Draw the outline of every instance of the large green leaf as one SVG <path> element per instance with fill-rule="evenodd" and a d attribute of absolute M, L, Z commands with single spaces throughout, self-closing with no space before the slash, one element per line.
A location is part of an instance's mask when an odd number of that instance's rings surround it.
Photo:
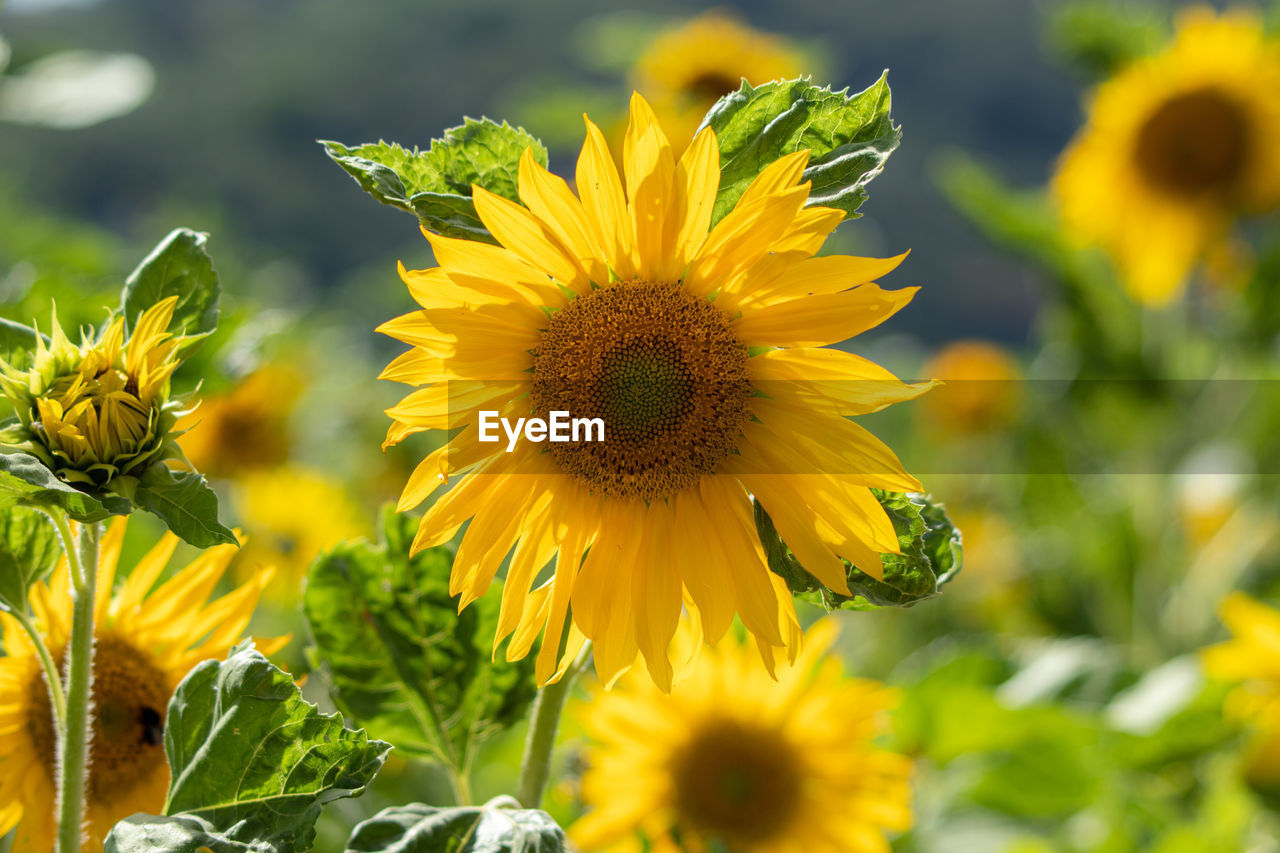
<path fill-rule="evenodd" d="M 356 826 L 347 848 L 347 853 L 561 853 L 567 849 L 564 832 L 544 811 L 518 809 L 510 798 L 501 798 L 482 807 L 439 808 L 420 804 L 389 808 Z"/>
<path fill-rule="evenodd" d="M 808 204 L 838 208 L 852 218 L 866 197 L 865 186 L 882 170 L 887 159 L 900 142 L 901 132 L 890 119 L 891 97 L 886 71 L 876 83 L 856 95 L 815 86 L 807 79 L 776 81 L 755 87 L 744 81 L 740 90 L 725 96 L 709 111 L 702 124 L 714 128 L 721 152 L 721 179 L 712 221 L 717 221 L 728 213 L 758 174 L 783 155 L 809 148 L 811 156 L 802 178 L 813 182 Z"/>
<path fill-rule="evenodd" d="M 792 592 L 831 609 L 861 609 L 871 606 L 909 606 L 933 596 L 961 570 L 963 552 L 960 532 L 949 520 L 942 506 L 926 495 L 873 491 L 893 523 L 902 554 L 882 554 L 883 579 L 875 579 L 845 560 L 846 576 L 852 596 L 828 589 L 803 567 L 782 539 L 762 505 L 755 501 L 755 521 L 771 570 L 783 578 Z"/>
<path fill-rule="evenodd" d="M 182 227 L 169 233 L 127 278 L 123 293 L 122 309 L 128 328 L 132 330 L 143 312 L 165 298 L 177 295 L 178 301 L 168 330 L 175 334 L 184 334 L 189 337 L 201 337 L 214 331 L 218 323 L 220 288 L 219 279 L 206 248 L 207 236 Z"/>
<path fill-rule="evenodd" d="M 158 464 L 151 467 L 138 485 L 132 498 L 136 505 L 160 518 L 172 532 L 199 549 L 221 544 L 238 544 L 232 531 L 218 521 L 218 499 L 203 475 L 193 472 L 174 472 Z"/>
<path fill-rule="evenodd" d="M 535 138 L 522 129 L 484 119 L 465 119 L 463 125 L 446 130 L 442 139 L 433 140 L 428 150 L 408 150 L 395 143 L 379 142 L 350 147 L 331 141 L 320 141 L 327 154 L 378 201 L 416 214 L 423 226 L 447 236 L 494 242 L 476 213 L 471 195 L 473 183 L 507 199 L 517 200 L 518 163 L 525 149 L 529 147 L 540 164 L 547 166 L 547 149 Z"/>
<path fill-rule="evenodd" d="M 61 551 L 54 527 L 48 518 L 39 511 L 18 506 L 12 506 L 0 511 L 0 610 L 25 611 L 28 590 L 31 584 L 49 574 Z"/>
<path fill-rule="evenodd" d="M 448 586 L 453 554 L 441 546 L 408 558 L 417 519 L 396 513 L 388 506 L 382 516 L 383 544 L 346 543 L 319 557 L 310 567 L 303 605 L 316 644 L 311 651 L 313 662 L 327 674 L 333 699 L 340 709 L 375 735 L 393 741 L 402 751 L 440 761 L 460 770 L 466 768 L 475 745 L 488 736 L 521 720 L 535 693 L 531 659 L 509 664 L 491 653 L 501 595 L 496 588 L 459 614 Z"/>
<path fill-rule="evenodd" d="M 345 727 L 337 714 L 325 716 L 303 698 L 291 678 L 247 644 L 232 651 L 227 660 L 202 662 L 183 679 L 169 704 L 165 730 L 165 745 L 171 777 L 164 813 L 170 820 L 138 815 L 114 829 L 107 850 L 192 850 L 205 845 L 216 852 L 245 850 L 296 853 L 310 849 L 315 835 L 314 824 L 323 806 L 333 800 L 361 794 L 380 768 L 391 746 Z"/>
<path fill-rule="evenodd" d="M 24 453 L 1 453 L 0 458 L 0 510 L 17 505 L 32 507 L 58 507 L 74 519 L 85 522 L 99 521 L 113 514 L 124 515 L 130 511 L 130 503 L 121 497 L 110 495 L 95 497 L 76 489 L 59 479 L 45 464 L 35 457 Z"/>

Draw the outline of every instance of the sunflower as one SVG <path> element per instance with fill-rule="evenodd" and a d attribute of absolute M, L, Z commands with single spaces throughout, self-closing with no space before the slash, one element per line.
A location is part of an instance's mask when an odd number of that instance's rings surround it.
<path fill-rule="evenodd" d="M 340 485 L 309 469 L 293 466 L 245 474 L 237 483 L 233 493 L 236 508 L 249 539 L 234 562 L 233 571 L 238 579 L 249 579 L 265 564 L 277 569 L 277 579 L 268 587 L 267 594 L 272 600 L 295 600 L 302 580 L 310 563 L 319 552 L 345 539 L 367 535 L 368 531 L 359 508 Z"/>
<path fill-rule="evenodd" d="M 662 122 L 677 139 L 690 138 L 705 114 L 722 96 L 738 91 L 743 77 L 756 85 L 778 79 L 791 79 L 814 70 L 805 68 L 804 59 L 796 47 L 784 39 L 751 28 L 724 10 L 714 9 L 659 34 L 638 58 L 632 75 L 634 87 L 648 98 Z"/>
<path fill-rule="evenodd" d="M 579 710 L 588 741 L 581 797 L 590 811 L 570 828 L 570 835 L 584 851 L 641 849 L 701 851 L 724 848 L 739 853 L 865 853 L 890 850 L 883 832 L 906 830 L 911 824 L 908 758 L 874 746 L 883 713 L 893 704 L 893 693 L 878 683 L 845 677 L 839 660 L 827 653 L 837 634 L 835 621 L 827 619 L 810 629 L 806 648 L 791 668 L 780 671 L 778 684 L 746 648 L 730 638 L 702 654 L 669 696 L 660 693 L 651 682 L 631 677 Z"/>
<path fill-rule="evenodd" d="M 226 544 L 207 550 L 149 594 L 179 542 L 170 532 L 140 561 L 113 597 L 111 593 L 128 519 L 113 520 L 102 538 L 96 601 L 93 694 L 93 734 L 87 800 L 87 850 L 102 850 L 104 838 L 116 822 L 136 812 L 158 813 L 164 803 L 169 777 L 163 746 L 163 727 L 169 699 L 185 674 L 201 660 L 224 657 L 243 632 L 272 571 L 263 569 L 244 585 L 206 605 L 236 549 Z M 0 612 L 6 656 L 0 658 L 0 837 L 17 825 L 13 853 L 49 853 L 55 840 L 55 733 L 48 690 L 34 645 L 9 614 Z M 30 603 L 44 641 L 56 661 L 63 658 L 71 627 L 70 577 L 64 557 L 48 585 L 39 581 L 31 590 Z M 266 654 L 279 649 L 287 638 L 258 643 Z"/>
<path fill-rule="evenodd" d="M 179 422 L 178 427 L 184 431 L 180 444 L 195 469 L 214 476 L 231 477 L 248 470 L 275 467 L 286 462 L 290 451 L 288 423 L 293 406 L 302 390 L 302 380 L 295 370 L 282 366 L 268 365 L 251 372 L 228 393 L 203 399 L 198 408 Z"/>
<path fill-rule="evenodd" d="M 1022 375 L 1016 360 L 1002 348 L 990 342 L 978 340 L 962 340 L 946 345 L 924 366 L 924 375 L 934 376 L 946 383 L 927 397 L 917 411 L 921 424 L 931 430 L 951 435 L 962 435 L 998 431 L 1011 425 L 1016 415 L 1019 400 L 1017 384 Z"/>
<path fill-rule="evenodd" d="M 1255 732 L 1248 754 L 1248 775 L 1256 782 L 1271 785 L 1280 784 L 1280 612 L 1242 593 L 1231 593 L 1219 607 L 1221 618 L 1234 637 L 1230 640 L 1202 651 L 1202 663 L 1207 674 L 1214 679 L 1241 684 L 1230 694 L 1226 710 L 1228 716 L 1251 725 Z"/>
<path fill-rule="evenodd" d="M 763 648 L 798 648 L 800 633 L 788 590 L 768 566 L 753 523 L 751 494 L 762 502 L 805 567 L 833 589 L 847 592 L 845 559 L 878 577 L 881 553 L 896 553 L 898 538 L 871 488 L 913 492 L 921 487 L 885 445 L 847 418 L 923 394 L 929 384 L 907 385 L 860 356 L 824 347 L 877 325 L 908 302 L 916 289 L 885 291 L 872 282 L 902 261 L 813 255 L 844 216 L 840 210 L 805 206 L 811 184 L 799 181 L 809 152 L 785 155 L 762 172 L 727 216 L 708 229 L 719 178 L 719 155 L 714 131 L 705 128 L 678 161 L 645 100 L 635 95 L 625 147 L 625 184 L 616 171 L 602 133 L 590 120 L 576 172 L 580 198 L 525 151 L 519 170 L 520 205 L 474 187 L 475 209 L 500 246 L 427 234 L 440 267 L 400 273 L 422 308 L 383 324 L 378 330 L 415 347 L 391 363 L 381 376 L 421 387 L 390 409 L 389 445 L 426 429 L 459 430 L 415 468 L 398 503 L 402 511 L 416 506 L 456 474 L 466 475 L 426 511 L 414 543 L 415 551 L 448 541 L 469 520 L 454 561 L 451 588 L 463 607 L 481 596 L 510 553 L 496 643 L 515 632 L 508 657 L 522 657 L 545 624 L 537 671 L 540 684 L 555 676 L 588 637 L 594 641 L 597 672 L 608 683 L 641 654 L 657 683 L 669 687 L 673 673 L 667 650 L 685 600 L 714 642 L 738 613 Z M 604 422 L 604 441 L 487 443 L 480 440 L 479 413 L 489 410 L 508 420 L 560 412 Z M 530 593 L 531 585 L 557 553 L 554 574 Z"/>
<path fill-rule="evenodd" d="M 1086 125 L 1063 155 L 1053 186 L 1069 230 L 1083 242 L 1100 244 L 1112 255 L 1133 295 L 1145 304 L 1162 305 L 1177 296 L 1191 267 L 1224 238 L 1235 214 L 1270 210 L 1280 203 L 1280 49 L 1265 37 L 1261 20 L 1251 12 L 1235 11 L 1219 16 L 1200 6 L 1183 12 L 1174 42 L 1162 53 L 1140 60 L 1097 89 Z"/>

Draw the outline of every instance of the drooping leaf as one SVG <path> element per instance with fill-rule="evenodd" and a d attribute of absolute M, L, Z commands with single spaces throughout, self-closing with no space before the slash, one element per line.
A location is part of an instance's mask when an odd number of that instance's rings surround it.
<path fill-rule="evenodd" d="M 219 522 L 217 497 L 202 474 L 191 472 L 173 472 L 161 465 L 154 465 L 139 483 L 132 499 L 136 505 L 160 518 L 173 533 L 196 547 L 205 548 L 220 544 L 238 544 L 232 531 Z"/>
<path fill-rule="evenodd" d="M 132 330 L 143 312 L 165 298 L 177 296 L 178 300 L 168 332 L 199 338 L 216 330 L 219 313 L 220 281 L 206 250 L 207 235 L 179 227 L 162 240 L 127 278 L 122 299 L 122 309 L 128 329 Z"/>
<path fill-rule="evenodd" d="M 440 808 L 419 804 L 389 808 L 356 826 L 347 848 L 347 853 L 561 853 L 567 849 L 564 833 L 549 815 L 542 811 L 516 808 L 510 798 L 503 798 L 481 807 Z"/>
<path fill-rule="evenodd" d="M 117 823 L 105 841 L 105 853 L 276 853 L 280 848 L 269 842 L 252 840 L 246 841 L 233 840 L 217 830 L 211 823 L 196 817 L 166 817 L 138 814 Z"/>
<path fill-rule="evenodd" d="M 891 97 L 886 71 L 876 83 L 856 95 L 814 86 L 809 79 L 770 82 L 755 88 L 744 81 L 740 90 L 725 96 L 709 111 L 702 124 L 715 130 L 721 153 L 721 178 L 712 222 L 726 216 L 758 174 L 783 155 L 809 148 L 811 155 L 802 178 L 813 182 L 808 204 L 838 208 L 852 219 L 866 197 L 865 186 L 882 170 L 887 159 L 900 142 L 901 132 L 890 119 Z"/>
<path fill-rule="evenodd" d="M 423 226 L 447 236 L 494 242 L 476 213 L 471 197 L 473 183 L 507 199 L 517 200 L 518 165 L 525 148 L 531 149 L 538 162 L 546 167 L 548 154 L 542 143 L 522 129 L 484 119 L 467 119 L 463 125 L 446 130 L 442 138 L 433 140 L 428 150 L 408 150 L 395 143 L 379 142 L 350 147 L 331 141 L 320 141 L 328 155 L 378 201 L 416 214 Z"/>
<path fill-rule="evenodd" d="M 34 328 L 0 317 L 0 360 L 17 369 L 25 369 L 30 363 L 30 354 L 34 351 L 38 337 L 48 342 L 47 336 L 39 334 Z"/>
<path fill-rule="evenodd" d="M 60 546 L 52 522 L 40 512 L 20 506 L 11 506 L 0 511 L 0 610 L 24 611 L 30 586 L 50 572 L 60 553 Z"/>
<path fill-rule="evenodd" d="M 402 750 L 464 769 L 475 746 L 487 737 L 521 720 L 535 693 L 531 660 L 509 663 L 491 653 L 501 595 L 496 588 L 460 613 L 447 588 L 453 555 L 443 546 L 408 557 L 417 519 L 396 513 L 388 506 L 382 516 L 383 542 L 377 546 L 364 542 L 344 544 L 319 557 L 310 567 L 303 607 L 314 639 L 313 662 L 326 673 L 336 706 L 376 736 L 392 741 Z"/>
<path fill-rule="evenodd" d="M 960 531 L 951 523 L 942 506 L 926 495 L 873 491 L 893 523 L 902 554 L 882 554 L 883 580 L 876 579 L 845 561 L 846 575 L 852 596 L 828 589 L 803 567 L 782 539 L 762 505 L 755 503 L 755 521 L 771 570 L 783 578 L 793 593 L 832 609 L 863 609 L 869 606 L 909 606 L 933 596 L 961 570 L 963 552 Z"/>
<path fill-rule="evenodd" d="M 202 662 L 183 679 L 170 702 L 165 727 L 165 745 L 171 776 L 163 817 L 135 816 L 113 830 L 108 851 L 193 850 L 205 845 L 216 853 L 245 850 L 275 853 L 301 853 L 311 848 L 315 833 L 314 824 L 325 803 L 362 793 L 380 768 L 391 746 L 344 727 L 340 715 L 321 715 L 313 704 L 305 701 L 290 676 L 272 665 L 248 643 L 232 651 L 227 660 Z"/>
<path fill-rule="evenodd" d="M 111 515 L 126 515 L 130 510 L 130 503 L 123 498 L 114 495 L 92 496 L 61 481 L 45 464 L 35 457 L 24 453 L 0 453 L 0 510 L 17 505 L 32 507 L 57 507 L 63 510 L 73 519 L 85 522 L 99 521 Z"/>

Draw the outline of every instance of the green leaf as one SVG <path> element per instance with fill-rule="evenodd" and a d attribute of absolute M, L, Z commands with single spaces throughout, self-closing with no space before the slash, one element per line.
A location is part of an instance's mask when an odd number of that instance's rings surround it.
<path fill-rule="evenodd" d="M 41 338 L 48 342 L 47 336 L 41 335 L 34 328 L 0 317 L 0 360 L 19 370 L 24 369 L 30 364 L 31 354 L 35 350 L 37 338 Z"/>
<path fill-rule="evenodd" d="M 933 596 L 960 571 L 962 560 L 961 533 L 949 520 L 942 506 L 926 495 L 887 492 L 871 489 L 894 524 L 902 554 L 882 554 L 883 580 L 874 578 L 844 560 L 851 596 L 831 590 L 806 571 L 783 541 L 762 505 L 754 502 L 756 524 L 771 570 L 782 578 L 793 593 L 830 609 L 865 609 L 869 606 L 910 606 Z"/>
<path fill-rule="evenodd" d="M 813 182 L 808 204 L 838 208 L 852 219 L 866 196 L 865 187 L 881 170 L 902 136 L 890 118 L 891 98 L 886 71 L 876 83 L 857 95 L 814 86 L 808 78 L 789 81 L 774 81 L 754 88 L 744 80 L 741 89 L 722 98 L 705 116 L 702 125 L 714 128 L 721 152 L 721 177 L 712 222 L 725 217 L 759 173 L 782 156 L 807 148 L 812 152 L 802 178 Z"/>
<path fill-rule="evenodd" d="M 43 578 L 51 571 L 62 549 L 51 521 L 38 511 L 17 506 L 0 511 L 0 609 L 25 612 L 28 590 L 34 582 Z"/>
<path fill-rule="evenodd" d="M 561 853 L 567 849 L 565 835 L 548 814 L 539 810 L 526 810 L 507 806 L 515 802 L 509 798 L 501 798 L 482 807 L 440 808 L 419 804 L 390 808 L 357 825 L 347 847 L 347 853 Z"/>
<path fill-rule="evenodd" d="M 152 466 L 139 482 L 132 499 L 136 505 L 161 519 L 171 531 L 189 543 L 199 548 L 205 548 L 220 544 L 238 544 L 232 532 L 218 521 L 218 499 L 203 475 L 193 472 L 171 472 L 161 464 Z"/>
<path fill-rule="evenodd" d="M 1052 11 L 1048 28 L 1048 41 L 1052 52 L 1093 79 L 1100 80 L 1111 76 L 1133 61 L 1154 52 L 1168 37 L 1167 14 L 1153 6 L 1129 3 L 1121 4 L 1099 0 L 1078 0 L 1057 5 Z"/>
<path fill-rule="evenodd" d="M 418 519 L 396 513 L 388 506 L 382 516 L 383 544 L 347 543 L 319 557 L 309 569 L 303 605 L 314 640 L 312 662 L 326 671 L 334 702 L 347 715 L 407 753 L 432 758 L 460 770 L 466 768 L 475 746 L 487 737 L 520 721 L 535 694 L 531 658 L 511 664 L 491 653 L 501 595 L 497 587 L 460 613 L 448 587 L 453 554 L 442 546 L 408 557 Z"/>
<path fill-rule="evenodd" d="M 230 839 L 207 821 L 194 817 L 161 817 L 143 814 L 138 814 L 117 823 L 105 841 L 105 853 L 275 853 L 281 848 L 269 842 L 250 841 L 244 842 Z"/>
<path fill-rule="evenodd" d="M 202 337 L 214 331 L 218 323 L 220 288 L 219 279 L 206 248 L 207 235 L 182 228 L 172 231 L 127 278 L 123 293 L 122 309 L 129 331 L 134 328 L 140 315 L 146 310 L 165 298 L 177 296 L 178 300 L 168 331 L 176 335 Z"/>
<path fill-rule="evenodd" d="M 201 822 L 144 820 L 136 816 L 113 833 L 117 850 L 146 849 L 124 846 L 138 839 L 173 837 L 180 842 L 176 848 L 158 847 L 154 850 L 187 849 L 185 839 L 216 833 L 225 844 L 212 850 L 257 850 L 285 853 L 309 850 L 315 835 L 314 824 L 323 806 L 336 799 L 359 795 L 377 774 L 391 746 L 344 727 L 340 715 L 321 715 L 313 704 L 305 701 L 290 676 L 271 664 L 248 643 L 233 650 L 226 661 L 203 661 L 182 680 L 169 704 L 165 729 L 165 746 L 171 777 L 164 813 L 171 818 L 198 818 Z"/>
<path fill-rule="evenodd" d="M 130 510 L 130 502 L 116 495 L 93 496 L 74 488 L 61 480 L 42 462 L 35 457 L 24 453 L 0 453 L 0 510 L 17 505 L 32 507 L 58 507 L 74 519 L 83 522 L 101 521 L 111 515 L 127 515 Z"/>
<path fill-rule="evenodd" d="M 547 151 L 540 141 L 523 130 L 486 119 L 477 120 L 466 118 L 463 125 L 446 130 L 442 139 L 433 140 L 428 151 L 408 150 L 395 143 L 379 142 L 350 147 L 331 141 L 320 141 L 328 155 L 378 201 L 416 214 L 424 227 L 447 236 L 495 243 L 478 216 L 471 198 L 473 184 L 510 200 L 517 200 L 517 181 L 520 158 L 526 148 L 532 149 L 536 161 L 547 166 Z"/>

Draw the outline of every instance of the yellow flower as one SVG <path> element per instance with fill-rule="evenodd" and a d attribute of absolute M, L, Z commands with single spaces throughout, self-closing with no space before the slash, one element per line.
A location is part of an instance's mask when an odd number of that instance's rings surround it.
<path fill-rule="evenodd" d="M 798 50 L 785 40 L 750 28 L 723 10 L 713 9 L 659 35 L 638 59 L 633 74 L 634 87 L 648 99 L 673 139 L 689 139 L 710 107 L 723 96 L 739 89 L 743 77 L 756 85 L 778 79 L 793 79 L 808 71 Z"/>
<path fill-rule="evenodd" d="M 183 432 L 181 444 L 187 458 L 195 469 L 214 476 L 231 477 L 249 469 L 274 467 L 283 464 L 289 456 L 290 446 L 288 421 L 294 404 L 302 389 L 302 381 L 296 371 L 283 366 L 269 365 L 253 371 L 228 393 L 203 399 L 197 408 L 177 424 Z"/>
<path fill-rule="evenodd" d="M 911 492 L 921 487 L 885 445 L 847 418 L 920 395 L 929 385 L 905 385 L 879 366 L 851 353 L 823 348 L 877 325 L 908 302 L 916 289 L 886 291 L 871 282 L 895 268 L 902 258 L 811 257 L 844 216 L 839 210 L 805 206 L 811 184 L 799 180 L 809 152 L 786 155 L 762 172 L 729 214 L 707 233 L 719 178 L 719 153 L 713 131 L 704 130 L 678 161 L 646 102 L 636 95 L 625 145 L 625 182 L 619 177 L 601 131 L 590 121 L 576 173 L 580 199 L 525 152 L 518 177 L 521 206 L 475 187 L 477 213 L 501 246 L 428 235 L 440 268 L 400 273 L 422 309 L 390 321 L 378 330 L 416 347 L 391 363 L 381 376 L 423 387 L 392 408 L 388 445 L 426 429 L 461 429 L 416 468 L 401 497 L 401 511 L 418 505 L 455 474 L 467 475 L 425 512 L 414 549 L 445 543 L 469 520 L 454 562 L 451 589 L 463 607 L 481 596 L 511 552 L 496 642 L 515 634 L 507 656 L 522 657 L 546 624 L 536 672 L 545 683 L 590 637 L 600 678 L 608 683 L 641 654 L 657 683 L 668 687 L 673 673 L 667 650 L 684 602 L 696 609 L 711 640 L 721 638 L 737 612 L 762 646 L 798 649 L 800 634 L 790 594 L 768 567 L 753 522 L 750 493 L 759 498 L 804 566 L 834 590 L 847 591 L 844 558 L 879 577 L 880 553 L 898 550 L 892 525 L 869 488 Z M 510 419 L 562 412 L 603 421 L 605 440 L 552 443 L 479 441 L 479 412 L 488 410 Z M 557 553 L 555 574 L 530 594 L 531 583 Z"/>
<path fill-rule="evenodd" d="M 317 472 L 297 467 L 251 472 L 238 481 L 233 497 L 248 538 L 233 566 L 237 578 L 251 578 L 264 564 L 276 567 L 278 578 L 267 588 L 267 596 L 277 600 L 295 600 L 308 566 L 317 554 L 343 540 L 367 535 L 368 531 L 359 508 L 341 487 Z"/>
<path fill-rule="evenodd" d="M 231 544 L 214 547 L 152 591 L 179 539 L 170 532 L 138 563 L 113 597 L 112 592 L 127 519 L 113 520 L 102 539 L 96 601 L 93 694 L 93 734 L 87 802 L 88 837 L 83 850 L 102 850 L 104 837 L 118 820 L 140 811 L 158 813 L 163 806 L 169 778 L 162 738 L 167 703 L 182 677 L 199 661 L 223 657 L 241 636 L 272 571 L 263 569 L 241 587 L 211 602 L 207 602 L 236 550 Z M 34 646 L 10 614 L 0 612 L 6 656 L 0 658 L 0 837 L 17 825 L 13 853 L 49 853 L 55 836 L 54 732 L 49 694 Z M 39 581 L 31 590 L 30 603 L 44 641 L 56 661 L 63 658 L 71 627 L 70 579 L 65 558 L 59 564 L 49 585 Z M 265 654 L 279 649 L 288 638 L 258 643 Z"/>
<path fill-rule="evenodd" d="M 1231 640 L 1205 649 L 1202 653 L 1202 662 L 1207 675 L 1218 680 L 1242 683 L 1229 695 L 1226 711 L 1228 716 L 1252 725 L 1256 734 L 1250 747 L 1248 774 L 1255 781 L 1274 784 L 1280 781 L 1280 612 L 1242 593 L 1234 592 L 1219 607 L 1221 618 L 1233 636 Z"/>
<path fill-rule="evenodd" d="M 839 659 L 826 654 L 838 631 L 830 618 L 811 628 L 803 655 L 775 681 L 746 648 L 729 640 L 705 652 L 668 696 L 646 681 L 627 677 L 610 693 L 599 695 L 579 709 L 589 741 L 581 796 L 591 811 L 570 828 L 570 835 L 583 850 L 731 850 L 737 853 L 867 853 L 890 850 L 883 832 L 906 830 L 911 824 L 908 758 L 873 746 L 883 713 L 893 704 L 893 692 L 877 683 L 845 677 Z"/>
<path fill-rule="evenodd" d="M 1089 121 L 1062 157 L 1053 185 L 1068 228 L 1081 241 L 1100 244 L 1112 255 L 1133 295 L 1145 304 L 1162 305 L 1179 295 L 1190 268 L 1222 239 L 1237 213 L 1270 210 L 1280 203 L 1280 49 L 1264 35 L 1262 22 L 1252 13 L 1237 11 L 1218 16 L 1199 6 L 1182 13 L 1174 42 L 1163 52 L 1139 61 L 1099 88 L 1090 107 Z"/>
<path fill-rule="evenodd" d="M 35 455 L 66 482 L 104 488 L 120 475 L 136 477 L 150 464 L 169 457 L 180 457 L 172 438 L 181 403 L 169 400 L 170 376 L 180 363 L 177 352 L 185 340 L 167 332 L 177 300 L 175 295 L 156 304 L 139 316 L 126 345 L 123 317 L 117 317 L 95 341 L 86 334 L 79 347 L 70 342 L 54 316 L 49 345 L 39 338 L 30 369 L 22 370 L 0 361 L 0 385 L 14 406 L 21 423 L 6 431 L 3 443 Z"/>
<path fill-rule="evenodd" d="M 941 379 L 944 384 L 923 400 L 917 415 L 926 428 L 954 435 L 991 432 L 1010 426 L 1015 416 L 1019 400 L 1018 383 L 1022 375 L 1018 364 L 1005 350 L 990 342 L 975 340 L 966 340 L 947 344 L 924 367 L 923 374 Z"/>

